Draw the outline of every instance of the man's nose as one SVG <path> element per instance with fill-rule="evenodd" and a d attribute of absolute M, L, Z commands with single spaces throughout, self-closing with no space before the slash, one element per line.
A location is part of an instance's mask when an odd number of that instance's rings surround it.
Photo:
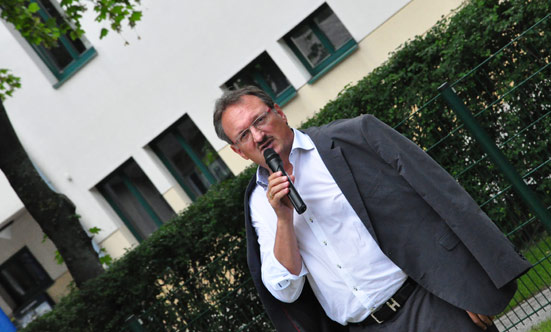
<path fill-rule="evenodd" d="M 260 142 L 262 141 L 264 136 L 264 132 L 260 129 L 255 128 L 257 127 L 252 126 L 250 129 L 253 139 L 256 142 Z"/>

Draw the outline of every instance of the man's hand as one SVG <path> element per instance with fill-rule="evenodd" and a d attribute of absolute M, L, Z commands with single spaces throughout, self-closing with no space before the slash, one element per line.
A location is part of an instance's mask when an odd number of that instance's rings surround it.
<path fill-rule="evenodd" d="M 290 201 L 286 195 L 289 193 L 289 182 L 286 176 L 281 173 L 283 172 L 280 171 L 273 173 L 269 176 L 268 181 L 267 197 L 270 204 L 274 210 L 278 218 L 278 219 L 292 221 L 293 211 L 293 207 Z M 294 180 L 294 176 L 290 175 L 292 181 Z"/>
<path fill-rule="evenodd" d="M 467 311 L 467 313 L 473 322 L 479 327 L 484 330 L 486 330 L 489 326 L 493 325 L 493 322 L 494 316 L 488 316 L 480 314 L 477 314 Z"/>

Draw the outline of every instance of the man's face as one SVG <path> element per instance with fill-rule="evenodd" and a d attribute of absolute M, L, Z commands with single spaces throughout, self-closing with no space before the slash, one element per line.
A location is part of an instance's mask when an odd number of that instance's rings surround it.
<path fill-rule="evenodd" d="M 241 96 L 239 103 L 229 106 L 223 114 L 221 119 L 222 125 L 227 136 L 235 143 L 231 145 L 232 150 L 239 154 L 243 158 L 251 160 L 257 164 L 267 168 L 263 155 L 263 151 L 268 148 L 273 148 L 281 157 L 285 164 L 288 162 L 288 158 L 291 150 L 293 139 L 293 131 L 288 127 L 286 117 L 282 110 L 276 104 L 272 110 L 258 97 L 249 95 Z M 259 128 L 250 125 L 256 120 L 264 115 L 266 116 Z M 239 136 L 246 130 L 250 130 L 248 139 L 237 142 Z"/>

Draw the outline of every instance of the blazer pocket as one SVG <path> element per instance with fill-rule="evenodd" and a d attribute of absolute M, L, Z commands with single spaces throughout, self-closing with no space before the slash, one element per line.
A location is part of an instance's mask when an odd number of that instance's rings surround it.
<path fill-rule="evenodd" d="M 440 236 L 439 240 L 439 244 L 443 246 L 444 248 L 448 250 L 452 250 L 457 246 L 460 241 L 456 234 L 451 230 L 449 229 L 444 232 L 444 234 Z"/>

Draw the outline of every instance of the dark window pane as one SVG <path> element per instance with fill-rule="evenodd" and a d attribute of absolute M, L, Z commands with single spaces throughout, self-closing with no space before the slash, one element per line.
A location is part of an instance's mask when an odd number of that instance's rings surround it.
<path fill-rule="evenodd" d="M 235 89 L 250 85 L 256 86 L 268 93 L 276 102 L 278 102 L 277 98 L 291 86 L 288 80 L 268 54 L 267 52 L 264 52 L 242 70 L 224 84 L 229 89 Z"/>
<path fill-rule="evenodd" d="M 330 55 L 327 49 L 323 45 L 319 39 L 314 33 L 309 26 L 305 25 L 301 25 L 291 33 L 290 39 L 304 56 L 311 66 L 314 67 L 318 65 Z"/>
<path fill-rule="evenodd" d="M 141 238 L 146 238 L 157 229 L 157 225 L 148 214 L 146 210 L 132 194 L 128 187 L 125 185 L 120 177 L 115 176 L 105 184 L 102 192 L 112 200 L 110 201 L 118 207 L 118 212 L 122 214 L 121 218 L 126 222 L 138 233 Z"/>
<path fill-rule="evenodd" d="M 186 115 L 173 126 L 151 143 L 153 149 L 165 163 L 173 175 L 180 183 L 193 200 L 207 191 L 211 184 L 229 177 L 231 173 L 230 171 L 190 118 Z"/>
<path fill-rule="evenodd" d="M 65 74 L 64 70 L 72 63 L 79 60 L 83 54 L 87 49 L 83 42 L 78 38 L 74 40 L 70 37 L 69 33 L 61 35 L 57 41 L 57 45 L 52 47 L 47 47 L 42 44 L 37 45 L 33 44 L 31 45 L 49 67 L 49 68 L 58 79 Z M 41 9 L 36 15 L 44 22 L 54 20 L 59 26 L 64 20 L 58 9 L 53 5 L 52 0 L 36 0 Z"/>
<path fill-rule="evenodd" d="M 51 279 L 26 247 L 24 248 L 3 264 L 0 268 L 0 282 L 13 301 L 17 306 L 21 306 L 34 297 L 41 293 L 52 283 Z"/>
<path fill-rule="evenodd" d="M 259 56 L 258 61 L 255 61 L 254 69 L 258 72 L 260 76 L 265 82 L 273 92 L 276 97 L 285 90 L 291 85 L 279 68 L 271 58 L 265 51 L 264 53 Z"/>
<path fill-rule="evenodd" d="M 55 66 L 56 70 L 60 72 L 73 61 L 73 58 L 63 45 L 59 45 L 56 47 L 47 48 L 41 45 L 39 46 L 42 50 L 45 56 L 50 59 Z"/>
<path fill-rule="evenodd" d="M 314 21 L 319 27 L 326 36 L 331 42 L 335 50 L 339 48 L 352 38 L 350 34 L 342 24 L 335 14 L 333 13 L 329 7 L 325 7 L 314 17 Z"/>
<path fill-rule="evenodd" d="M 113 206 L 116 211 L 120 214 L 122 219 L 142 239 L 146 238 L 157 229 L 160 222 L 165 222 L 175 215 L 173 211 L 145 174 L 133 160 L 130 160 L 106 179 L 99 187 L 100 191 Z"/>
<path fill-rule="evenodd" d="M 162 196 L 157 190 L 149 179 L 135 162 L 130 162 L 125 169 L 125 173 L 131 182 L 136 188 L 143 198 L 152 209 L 157 216 L 163 221 L 167 221 L 174 216 L 174 212 L 166 202 Z"/>
<path fill-rule="evenodd" d="M 175 135 L 180 137 L 184 140 L 180 141 L 181 146 L 186 142 L 199 159 L 200 163 L 195 166 L 205 165 L 208 169 L 212 173 L 211 166 L 214 163 L 220 169 L 221 173 L 217 174 L 207 174 L 202 170 L 200 177 L 204 177 L 206 178 L 210 175 L 214 175 L 216 181 L 220 181 L 229 177 L 231 173 L 210 144 L 188 116 L 185 116 L 177 125 Z"/>
<path fill-rule="evenodd" d="M 258 86 L 258 83 L 254 80 L 249 71 L 244 70 L 244 71 L 239 73 L 231 79 L 225 84 L 228 89 L 238 89 L 246 86 L 253 85 Z"/>
<path fill-rule="evenodd" d="M 37 0 L 37 1 L 51 18 L 54 18 L 58 24 L 64 21 L 63 17 L 55 6 L 48 0 Z M 65 36 L 69 42 L 74 48 L 78 53 L 83 53 L 86 49 L 86 48 L 80 39 L 72 40 L 67 33 Z"/>
<path fill-rule="evenodd" d="M 182 146 L 182 144 L 174 133 L 169 132 L 157 141 L 156 145 L 158 148 L 170 162 L 188 190 L 192 191 L 194 195 L 199 196 L 205 193 L 210 185 L 208 180 L 201 173 L 201 171 L 198 166 L 194 163 L 192 159 Z"/>

